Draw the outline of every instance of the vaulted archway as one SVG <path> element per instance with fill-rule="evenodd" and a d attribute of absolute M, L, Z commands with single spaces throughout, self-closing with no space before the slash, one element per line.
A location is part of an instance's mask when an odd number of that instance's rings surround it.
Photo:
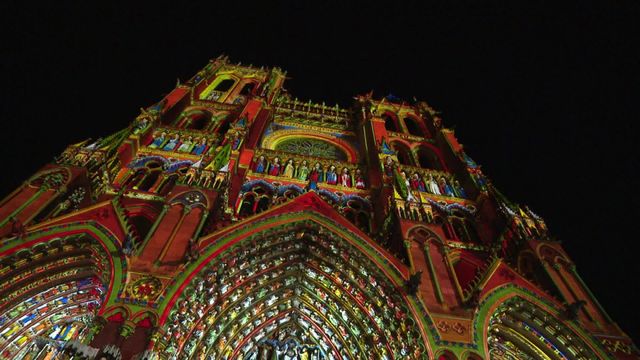
<path fill-rule="evenodd" d="M 395 288 L 366 256 L 335 238 L 333 234 L 311 224 L 298 224 L 259 234 L 226 251 L 208 264 L 191 283 L 169 315 L 164 336 L 167 346 L 164 351 L 185 358 L 205 352 L 215 358 L 252 358 L 276 352 L 275 342 L 306 350 L 314 359 L 367 358 L 369 354 L 375 354 L 376 358 L 416 358 L 426 350 L 420 342 L 414 319 L 408 316 L 409 310 Z"/>
<path fill-rule="evenodd" d="M 112 256 L 119 251 L 120 245 L 103 230 L 92 225 L 78 225 L 47 229 L 29 234 L 24 238 L 26 246 L 16 252 L 14 248 L 0 250 L 0 326 L 0 358 L 28 358 L 42 352 L 46 353 L 62 342 L 90 337 L 94 332 L 91 323 L 111 297 L 113 287 L 122 283 L 123 258 Z"/>
<path fill-rule="evenodd" d="M 502 286 L 483 296 L 474 321 L 474 332 L 484 341 L 484 349 L 486 358 L 501 360 L 505 359 L 544 360 L 571 360 L 610 359 L 603 347 L 598 343 L 576 322 L 566 320 L 556 304 L 547 299 L 538 297 L 529 291 L 510 284 Z"/>
<path fill-rule="evenodd" d="M 279 352 L 289 351 L 313 359 L 371 358 L 390 359 L 419 359 L 430 352 L 424 337 L 424 326 L 416 315 L 416 304 L 408 299 L 403 288 L 402 276 L 379 259 L 381 254 L 365 240 L 348 240 L 334 230 L 312 219 L 318 215 L 298 213 L 278 216 L 268 214 L 248 227 L 261 229 L 253 232 L 244 225 L 242 229 L 250 232 L 247 237 L 237 232 L 227 238 L 215 240 L 205 252 L 210 254 L 203 263 L 193 265 L 194 270 L 181 288 L 176 290 L 161 318 L 163 325 L 156 351 L 169 357 L 189 359 L 204 354 L 213 358 L 235 358 L 250 359 L 271 358 Z M 295 200 L 316 195 L 305 195 Z"/>

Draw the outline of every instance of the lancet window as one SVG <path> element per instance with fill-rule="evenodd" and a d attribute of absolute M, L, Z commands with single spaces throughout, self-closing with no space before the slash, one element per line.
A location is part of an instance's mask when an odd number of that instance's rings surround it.
<path fill-rule="evenodd" d="M 477 243 L 480 241 L 473 223 L 462 214 L 456 213 L 457 214 L 448 217 L 449 224 L 450 224 L 457 239 L 463 242 L 471 243 L 472 242 Z"/>
<path fill-rule="evenodd" d="M 397 142 L 392 142 L 391 145 L 394 151 L 396 152 L 399 163 L 403 165 L 413 166 L 414 162 L 411 154 L 411 150 L 405 145 L 401 143 Z"/>
<path fill-rule="evenodd" d="M 385 114 L 381 117 L 384 119 L 385 127 L 386 131 L 397 132 L 399 131 L 395 117 L 389 114 Z"/>
<path fill-rule="evenodd" d="M 253 186 L 247 191 L 243 192 L 240 199 L 237 212 L 239 217 L 246 217 L 255 214 L 257 214 L 268 209 L 271 205 L 273 200 L 274 190 L 263 185 L 258 184 Z"/>
<path fill-rule="evenodd" d="M 427 169 L 441 170 L 442 168 L 440 160 L 437 154 L 426 146 L 422 146 L 418 148 L 417 153 L 416 153 L 420 167 Z"/>

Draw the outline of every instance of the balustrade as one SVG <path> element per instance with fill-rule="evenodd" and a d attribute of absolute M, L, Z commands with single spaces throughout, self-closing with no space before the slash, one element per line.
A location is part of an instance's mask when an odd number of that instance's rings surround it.
<path fill-rule="evenodd" d="M 344 129 L 351 124 L 349 111 L 341 109 L 337 106 L 331 107 L 324 104 L 304 103 L 294 100 L 295 101 L 284 100 L 277 103 L 275 119 L 281 121 L 302 122 L 306 124 L 327 126 L 333 128 L 339 127 Z"/>

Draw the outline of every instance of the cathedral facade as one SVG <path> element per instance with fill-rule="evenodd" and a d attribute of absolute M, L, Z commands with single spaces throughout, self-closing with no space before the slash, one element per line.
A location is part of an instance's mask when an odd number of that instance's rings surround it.
<path fill-rule="evenodd" d="M 219 56 L 153 106 L 145 108 L 128 127 L 104 138 L 73 144 L 0 202 L 0 359 L 429 359 L 450 360 L 491 359 L 639 359 L 637 348 L 600 305 L 580 277 L 574 263 L 535 212 L 504 197 L 435 111 L 425 102 L 408 103 L 393 97 L 376 98 L 371 94 L 359 95 L 350 108 L 299 100 L 284 90 L 286 74 L 282 69 L 236 65 Z"/>

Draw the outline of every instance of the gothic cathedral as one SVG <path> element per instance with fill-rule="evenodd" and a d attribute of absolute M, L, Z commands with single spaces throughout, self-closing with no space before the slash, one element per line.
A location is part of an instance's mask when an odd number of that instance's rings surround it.
<path fill-rule="evenodd" d="M 640 359 L 637 348 L 598 303 L 558 241 L 550 235 L 543 219 L 529 208 L 510 201 L 495 186 L 435 111 L 425 102 L 408 103 L 394 97 L 376 98 L 371 94 L 358 95 L 350 108 L 297 99 L 283 88 L 287 73 L 280 69 L 237 65 L 220 56 L 153 106 L 145 108 L 129 126 L 107 137 L 74 143 L 0 202 L 0 359 L 428 359 L 449 360 L 490 359 Z"/>

